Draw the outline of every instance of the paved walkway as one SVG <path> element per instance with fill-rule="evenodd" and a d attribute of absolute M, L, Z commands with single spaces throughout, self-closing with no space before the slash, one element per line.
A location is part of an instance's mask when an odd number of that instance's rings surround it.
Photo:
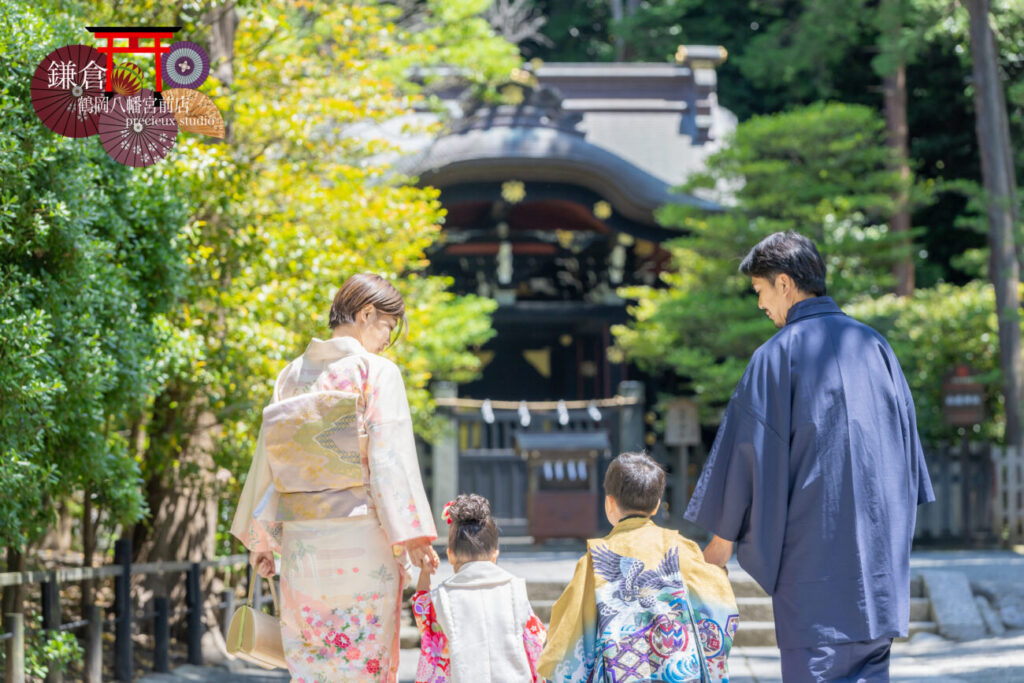
<path fill-rule="evenodd" d="M 908 641 L 894 644 L 891 670 L 893 683 L 963 683 L 1024 683 L 1024 631 L 1009 631 L 1003 636 L 963 642 L 950 641 L 933 634 L 923 633 Z M 912 555 L 912 570 L 941 569 L 964 572 L 970 580 L 995 582 L 1009 590 L 1024 591 L 1024 552 L 1000 551 L 919 551 Z M 528 580 L 569 581 L 581 550 L 576 548 L 554 549 L 541 551 L 508 548 L 498 562 L 511 572 Z M 246 671 L 234 672 L 216 668 L 181 667 L 170 675 L 152 675 L 143 679 L 141 683 L 281 683 L 289 679 L 283 672 Z M 734 648 L 730 659 L 733 683 L 781 683 L 778 650 L 772 647 Z M 399 681 L 412 683 L 415 676 L 417 650 L 402 650 Z M 443 563 L 437 581 L 451 574 L 450 567 Z"/>

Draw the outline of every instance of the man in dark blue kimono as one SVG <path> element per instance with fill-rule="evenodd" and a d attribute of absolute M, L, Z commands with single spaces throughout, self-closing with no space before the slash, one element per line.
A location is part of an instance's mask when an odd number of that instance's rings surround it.
<path fill-rule="evenodd" d="M 895 355 L 882 335 L 849 317 L 826 295 L 825 264 L 811 240 L 791 232 L 770 235 L 753 248 L 739 268 L 751 278 L 760 306 L 780 330 L 755 352 L 725 412 L 713 447 L 685 516 L 715 534 L 705 551 L 707 561 L 724 566 L 736 544 L 739 563 L 772 597 L 777 638 L 785 683 L 808 681 L 888 681 L 891 639 L 908 634 L 910 597 L 909 556 L 918 505 L 934 499 L 917 430 L 913 399 Z"/>

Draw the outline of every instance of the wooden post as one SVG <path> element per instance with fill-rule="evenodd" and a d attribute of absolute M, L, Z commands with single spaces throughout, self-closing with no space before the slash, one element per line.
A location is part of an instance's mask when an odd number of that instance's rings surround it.
<path fill-rule="evenodd" d="M 55 570 L 50 575 L 50 580 L 42 583 L 41 588 L 42 627 L 45 631 L 53 633 L 58 631 L 61 624 L 60 589 Z M 46 683 L 63 683 L 63 672 L 49 669 L 49 662 L 47 662 L 48 670 L 45 679 Z"/>
<path fill-rule="evenodd" d="M 222 613 L 221 623 L 224 636 L 227 637 L 231 619 L 235 609 L 235 592 L 233 588 L 222 591 L 222 601 L 223 605 L 221 615 Z"/>
<path fill-rule="evenodd" d="M 962 510 L 961 515 L 963 527 L 962 534 L 962 542 L 966 545 L 971 544 L 973 531 L 972 527 L 971 500 L 971 487 L 970 448 L 966 429 L 961 442 L 960 464 L 961 472 L 961 504 Z"/>
<path fill-rule="evenodd" d="M 458 422 L 455 418 L 456 407 L 447 408 L 450 417 L 449 424 L 433 446 L 432 489 L 431 501 L 437 529 L 446 529 L 447 527 L 441 515 L 446 502 L 454 499 L 458 492 L 459 465 L 458 430 Z M 457 398 L 457 384 L 453 382 L 436 382 L 433 387 L 434 398 Z"/>
<path fill-rule="evenodd" d="M 86 611 L 86 618 L 88 622 L 86 629 L 85 658 L 85 683 L 102 683 L 103 657 L 102 653 L 103 609 L 97 605 L 89 605 Z"/>
<path fill-rule="evenodd" d="M 669 454 L 675 451 L 675 456 L 672 462 L 673 473 L 672 494 L 670 502 L 670 518 L 673 525 L 682 525 L 685 521 L 683 517 L 689 500 L 689 477 L 688 472 L 689 468 L 691 447 L 686 445 L 668 447 Z"/>
<path fill-rule="evenodd" d="M 13 635 L 7 642 L 5 674 L 4 680 L 9 683 L 25 683 L 24 652 L 24 615 L 20 613 L 7 613 L 4 620 L 6 630 Z"/>
<path fill-rule="evenodd" d="M 166 673 L 170 671 L 169 664 L 169 620 L 168 599 L 163 596 L 154 597 L 154 671 L 158 673 Z"/>
<path fill-rule="evenodd" d="M 645 448 L 644 433 L 644 386 L 642 382 L 634 381 L 624 381 L 618 385 L 618 394 L 626 398 L 639 399 L 635 404 L 622 406 L 620 414 L 619 444 L 613 444 L 613 450 L 618 449 L 614 455 L 627 451 L 637 451 Z"/>
<path fill-rule="evenodd" d="M 941 535 L 943 539 L 947 540 L 951 538 L 953 533 L 952 507 L 952 473 L 950 464 L 951 456 L 948 447 L 944 447 L 939 450 L 940 462 L 940 478 L 941 494 L 938 495 L 939 500 L 948 501 L 942 507 L 943 514 L 941 522 Z"/>
<path fill-rule="evenodd" d="M 132 624 L 131 591 L 130 585 L 132 544 L 130 538 L 123 538 L 115 542 L 115 564 L 121 566 L 123 572 L 115 578 L 115 674 L 116 681 L 133 681 L 133 646 L 131 638 Z"/>
<path fill-rule="evenodd" d="M 193 563 L 187 573 L 186 580 L 186 603 L 188 608 L 187 619 L 187 651 L 189 664 L 202 665 L 201 641 L 202 633 L 202 599 L 200 586 L 201 570 L 199 563 Z"/>

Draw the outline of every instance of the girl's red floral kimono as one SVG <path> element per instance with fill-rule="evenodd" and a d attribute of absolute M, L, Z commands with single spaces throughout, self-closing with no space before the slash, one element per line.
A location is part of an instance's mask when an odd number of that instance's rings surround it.
<path fill-rule="evenodd" d="M 322 341 L 315 338 L 302 356 L 288 365 L 277 379 L 272 403 L 265 410 L 259 439 L 231 530 L 252 551 L 274 551 L 281 554 L 282 634 L 292 680 L 301 683 L 330 683 L 397 680 L 401 594 L 407 575 L 404 545 L 419 538 L 436 539 L 436 532 L 420 476 L 408 403 L 401 373 L 392 361 L 366 351 L 354 337 L 340 337 Z"/>
<path fill-rule="evenodd" d="M 412 598 L 414 618 L 421 634 L 421 650 L 416 679 L 417 683 L 474 683 L 482 681 L 493 683 L 544 683 L 536 671 L 536 665 L 544 645 L 545 629 L 529 604 L 524 582 L 490 561 L 477 561 L 464 564 L 456 574 L 431 591 L 418 591 Z"/>

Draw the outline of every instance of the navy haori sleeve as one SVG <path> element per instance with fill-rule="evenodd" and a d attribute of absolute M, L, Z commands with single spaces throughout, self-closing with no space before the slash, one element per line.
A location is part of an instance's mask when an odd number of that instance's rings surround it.
<path fill-rule="evenodd" d="M 889 352 L 892 356 L 895 373 L 898 373 L 898 383 L 903 394 L 905 411 L 904 422 L 907 426 L 906 443 L 905 451 L 908 457 L 909 475 L 908 479 L 911 484 L 916 486 L 916 496 L 911 495 L 910 500 L 916 499 L 917 505 L 935 502 L 935 496 L 926 463 L 924 450 L 922 445 L 917 427 L 915 406 L 909 386 L 890 347 Z"/>
<path fill-rule="evenodd" d="M 769 593 L 773 592 L 777 581 L 787 519 L 787 504 L 789 496 L 789 441 L 766 421 L 751 404 L 751 396 L 763 395 L 763 377 L 750 377 L 764 365 L 753 360 L 725 413 L 712 449 L 685 514 L 686 518 L 723 538 L 737 543 L 737 556 L 742 567 Z"/>

